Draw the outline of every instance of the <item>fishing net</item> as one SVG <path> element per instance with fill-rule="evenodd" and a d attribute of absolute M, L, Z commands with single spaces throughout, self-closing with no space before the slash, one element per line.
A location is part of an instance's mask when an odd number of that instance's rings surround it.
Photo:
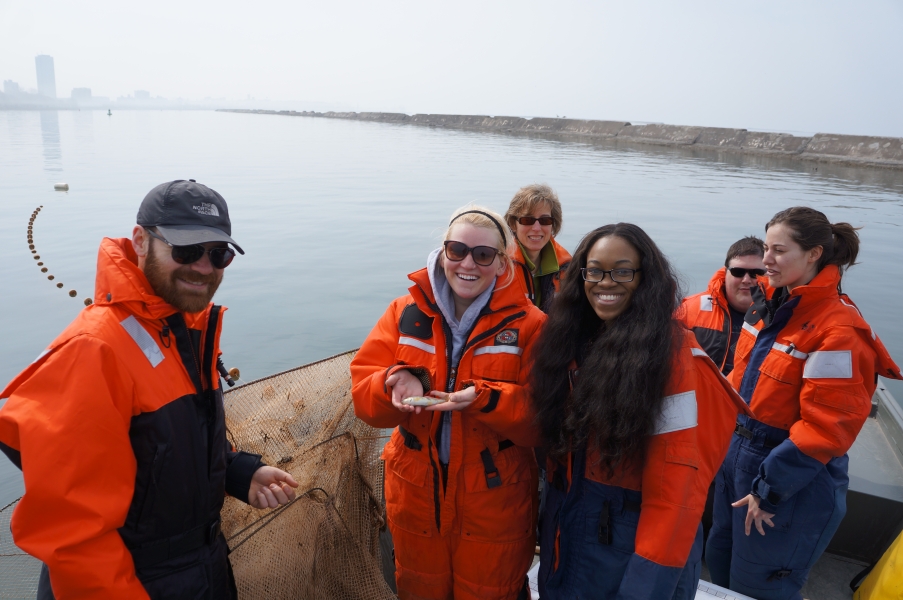
<path fill-rule="evenodd" d="M 261 454 L 265 462 L 290 472 L 299 484 L 297 500 L 274 511 L 261 511 L 228 497 L 222 513 L 223 529 L 232 551 L 230 555 L 241 599 L 269 598 L 352 599 L 391 599 L 396 597 L 383 576 L 379 534 L 385 523 L 382 495 L 382 464 L 378 456 L 384 440 L 380 430 L 373 429 L 354 417 L 350 391 L 350 365 L 353 351 L 235 388 L 225 395 L 227 426 L 231 440 L 238 449 Z"/>
<path fill-rule="evenodd" d="M 379 454 L 386 436 L 353 417 L 349 368 L 353 351 L 230 389 L 224 396 L 228 437 L 238 449 L 263 455 L 264 462 L 288 470 L 299 483 L 296 500 L 275 510 L 258 510 L 233 498 L 227 498 L 222 513 L 222 527 L 231 551 L 230 556 L 241 600 L 274 599 L 392 599 L 396 598 L 383 574 L 387 570 L 391 579 L 391 557 L 383 556 L 380 534 L 384 527 L 383 472 Z M 14 546 L 8 530 L 14 503 L 0 510 L 0 598 L 35 598 L 41 564 Z"/>
<path fill-rule="evenodd" d="M 18 548 L 13 542 L 10 530 L 10 521 L 18 499 L 8 505 L 0 509 L 0 599 L 33 600 L 36 596 L 41 563 Z"/>

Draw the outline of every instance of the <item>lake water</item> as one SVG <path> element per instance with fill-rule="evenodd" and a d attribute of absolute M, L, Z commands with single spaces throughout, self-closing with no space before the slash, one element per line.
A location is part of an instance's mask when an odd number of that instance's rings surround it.
<path fill-rule="evenodd" d="M 100 238 L 130 236 L 139 203 L 150 188 L 167 180 L 193 178 L 219 191 L 229 203 L 234 237 L 247 251 L 230 265 L 216 300 L 228 307 L 222 343 L 226 367 L 239 366 L 246 381 L 358 347 L 391 299 L 406 292 L 406 274 L 423 266 L 454 209 L 474 201 L 503 212 L 516 189 L 531 182 L 547 182 L 559 193 L 564 209 L 564 227 L 558 239 L 571 250 L 588 230 L 612 221 L 639 223 L 675 262 L 689 294 L 702 290 L 732 242 L 747 234 L 763 235 L 764 225 L 777 210 L 804 203 L 826 212 L 830 219 L 863 226 L 861 264 L 850 271 L 843 285 L 898 361 L 903 360 L 903 323 L 893 305 L 903 297 L 899 245 L 903 236 L 903 172 L 842 167 L 690 149 L 561 140 L 325 119 L 208 112 L 122 111 L 108 117 L 103 111 L 0 112 L 0 250 L 6 258 L 0 266 L 0 386 L 29 364 L 83 307 L 83 298 L 92 297 L 96 255 Z M 0 458 L 0 507 L 22 494 L 20 473 Z M 55 280 L 39 272 L 26 243 L 29 216 L 39 204 L 44 206 L 33 227 L 36 249 Z M 53 192 L 55 182 L 68 182 L 69 193 Z M 903 386 L 891 384 L 890 391 L 903 400 Z"/>

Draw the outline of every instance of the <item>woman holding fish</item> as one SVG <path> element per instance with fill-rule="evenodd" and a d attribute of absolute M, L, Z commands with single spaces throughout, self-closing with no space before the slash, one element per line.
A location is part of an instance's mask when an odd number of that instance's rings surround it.
<path fill-rule="evenodd" d="M 441 246 L 430 254 L 425 268 L 408 276 L 413 283 L 408 294 L 392 302 L 351 363 L 355 415 L 376 428 L 396 428 L 384 451 L 387 514 L 395 544 L 396 577 L 400 599 L 500 599 L 529 598 L 525 575 L 531 563 L 535 544 L 537 470 L 531 447 L 539 444 L 525 387 L 533 344 L 545 317 L 514 284 L 509 251 L 514 237 L 499 215 L 481 207 L 466 207 L 454 213 Z"/>

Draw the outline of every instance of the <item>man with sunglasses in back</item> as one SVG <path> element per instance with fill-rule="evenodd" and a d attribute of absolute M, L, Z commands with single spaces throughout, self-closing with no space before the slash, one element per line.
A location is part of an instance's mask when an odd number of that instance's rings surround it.
<path fill-rule="evenodd" d="M 219 517 L 226 493 L 261 509 L 291 502 L 297 482 L 285 471 L 263 465 L 258 455 L 235 451 L 227 442 L 220 375 L 219 338 L 223 308 L 210 302 L 236 252 L 245 253 L 232 238 L 227 205 L 220 194 L 192 180 L 179 180 L 156 186 L 143 200 L 131 238 L 103 239 L 99 251 L 95 299 L 45 351 L 0 393 L 7 401 L 0 411 L 0 448 L 23 472 L 26 490 L 13 515 L 11 528 L 15 544 L 44 563 L 37 598 L 211 598 L 237 597 Z"/>
<path fill-rule="evenodd" d="M 752 303 L 750 289 L 756 286 L 756 277 L 765 275 L 763 241 L 753 236 L 747 236 L 732 244 L 727 253 L 724 267 L 718 270 L 711 279 L 706 291 L 684 299 L 678 311 L 678 316 L 688 328 L 693 331 L 699 343 L 726 376 L 733 369 L 735 348 L 742 328 L 745 313 Z"/>

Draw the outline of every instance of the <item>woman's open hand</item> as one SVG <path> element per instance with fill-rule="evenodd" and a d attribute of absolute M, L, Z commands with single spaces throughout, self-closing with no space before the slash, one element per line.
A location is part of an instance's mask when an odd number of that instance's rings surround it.
<path fill-rule="evenodd" d="M 386 386 L 391 388 L 391 402 L 397 409 L 403 412 L 413 412 L 418 415 L 423 408 L 418 406 L 410 406 L 402 404 L 402 400 L 412 397 L 423 396 L 423 386 L 420 380 L 412 374 L 407 369 L 400 369 L 386 378 Z"/>
<path fill-rule="evenodd" d="M 745 534 L 749 537 L 751 530 L 751 526 L 754 522 L 756 528 L 760 534 L 764 536 L 765 532 L 762 526 L 763 522 L 773 528 L 774 526 L 772 519 L 775 515 L 759 508 L 759 498 L 751 494 L 733 503 L 731 507 L 738 508 L 748 504 L 748 509 L 745 522 Z"/>
<path fill-rule="evenodd" d="M 431 406 L 426 408 L 427 411 L 457 411 L 465 409 L 476 400 L 477 395 L 475 387 L 469 387 L 452 393 L 447 393 L 436 391 L 431 391 L 430 396 L 445 400 L 445 402 Z"/>

